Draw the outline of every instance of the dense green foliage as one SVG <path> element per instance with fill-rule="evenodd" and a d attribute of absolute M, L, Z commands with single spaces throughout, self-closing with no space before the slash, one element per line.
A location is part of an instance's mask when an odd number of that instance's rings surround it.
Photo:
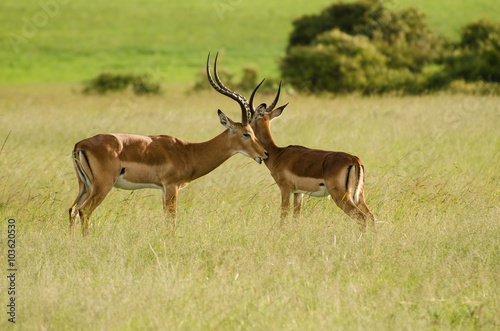
<path fill-rule="evenodd" d="M 342 92 L 351 92 L 368 89 L 381 83 L 380 69 L 385 68 L 386 58 L 370 43 L 368 38 L 364 36 L 351 36 L 337 29 L 321 33 L 309 46 L 296 46 L 291 48 L 287 56 L 283 61 L 283 68 L 296 68 L 293 73 L 288 75 L 288 70 L 284 73 L 293 85 L 301 90 L 308 89 L 314 91 L 324 90 Z"/>
<path fill-rule="evenodd" d="M 447 70 L 450 77 L 457 79 L 461 78 L 470 81 L 500 82 L 500 23 L 487 20 L 481 20 L 469 24 L 463 28 L 460 42 L 456 44 L 452 53 L 446 60 Z"/>
<path fill-rule="evenodd" d="M 307 15 L 294 21 L 294 29 L 290 36 L 287 52 L 281 63 L 282 75 L 291 81 L 294 86 L 312 91 L 326 91 L 340 93 L 357 91 L 365 94 L 398 91 L 409 93 L 419 93 L 441 89 L 448 86 L 455 79 L 474 81 L 498 82 L 500 75 L 500 24 L 489 21 L 479 21 L 468 25 L 464 28 L 459 43 L 448 43 L 429 28 L 422 13 L 414 8 L 395 10 L 388 7 L 380 0 L 362 0 L 352 3 L 336 3 L 326 8 L 317 15 Z M 490 90 L 495 91 L 499 88 L 494 84 Z"/>
<path fill-rule="evenodd" d="M 408 68 L 413 71 L 418 71 L 424 65 L 434 60 L 439 53 L 440 44 L 439 39 L 428 27 L 424 20 L 424 15 L 419 11 L 413 8 L 403 9 L 399 11 L 388 9 L 381 0 L 361 0 L 353 3 L 337 3 L 330 6 L 317 15 L 308 15 L 293 22 L 294 28 L 290 36 L 289 48 L 298 45 L 308 45 L 313 44 L 317 37 L 326 31 L 337 29 L 349 35 L 360 35 L 367 36 L 377 49 L 387 57 L 386 65 L 392 68 Z M 349 49 L 340 51 L 349 52 Z"/>

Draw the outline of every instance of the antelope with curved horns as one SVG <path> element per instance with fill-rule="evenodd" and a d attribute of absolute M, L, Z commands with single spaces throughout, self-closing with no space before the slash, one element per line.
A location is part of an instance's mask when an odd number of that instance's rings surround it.
<path fill-rule="evenodd" d="M 76 170 L 79 186 L 79 193 L 69 211 L 70 232 L 74 237 L 76 219 L 80 217 L 83 235 L 88 234 L 90 215 L 101 203 L 113 187 L 131 190 L 146 188 L 162 189 L 163 195 L 163 205 L 165 213 L 171 216 L 173 231 L 176 226 L 176 205 L 178 190 L 194 180 L 207 174 L 219 166 L 234 154 L 239 153 L 252 158 L 260 164 L 269 155 L 256 138 L 248 122 L 248 109 L 242 109 L 242 123 L 235 123 L 220 110 L 218 110 L 219 120 L 226 130 L 214 138 L 206 142 L 192 143 L 168 135 L 148 136 L 126 133 L 101 134 L 82 140 L 75 145 L 73 152 L 73 162 Z M 210 53 L 207 60 L 207 73 L 212 83 L 209 68 Z"/>
<path fill-rule="evenodd" d="M 363 163 L 359 157 L 345 152 L 328 151 L 308 148 L 296 145 L 281 147 L 277 146 L 270 132 L 270 122 L 281 115 L 288 103 L 275 109 L 281 90 L 281 81 L 274 101 L 268 108 L 264 102 L 255 109 L 253 105 L 253 100 L 256 92 L 264 80 L 253 90 L 250 100 L 250 124 L 260 142 L 268 151 L 269 157 L 265 162 L 280 189 L 282 204 L 281 215 L 282 221 L 287 215 L 290 203 L 290 194 L 294 193 L 294 217 L 300 215 L 304 194 L 319 197 L 330 195 L 336 204 L 349 216 L 357 221 L 361 230 L 365 231 L 367 224 L 374 225 L 375 219 L 365 202 L 364 197 L 365 172 Z"/>
<path fill-rule="evenodd" d="M 330 195 L 338 206 L 349 216 L 357 221 L 362 231 L 366 229 L 367 223 L 374 225 L 375 218 L 364 201 L 364 193 L 365 173 L 363 164 L 360 158 L 354 155 L 342 152 L 327 151 L 307 148 L 302 146 L 292 145 L 285 147 L 277 146 L 270 132 L 270 122 L 275 118 L 281 115 L 283 111 L 288 104 L 275 108 L 280 96 L 281 81 L 274 101 L 268 108 L 265 103 L 254 109 L 253 102 L 256 92 L 264 80 L 252 91 L 250 102 L 245 104 L 245 109 L 248 109 L 250 124 L 254 131 L 257 138 L 268 152 L 270 156 L 264 161 L 281 192 L 281 216 L 282 222 L 288 214 L 290 203 L 290 195 L 294 193 L 294 217 L 300 215 L 304 194 L 317 197 L 321 197 Z M 226 91 L 226 95 L 232 91 Z"/>

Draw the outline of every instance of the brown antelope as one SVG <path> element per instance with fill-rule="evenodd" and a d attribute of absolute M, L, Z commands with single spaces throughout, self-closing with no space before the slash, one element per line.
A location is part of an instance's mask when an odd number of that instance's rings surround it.
<path fill-rule="evenodd" d="M 250 102 L 245 103 L 251 126 L 257 138 L 270 155 L 264 162 L 281 191 L 281 221 L 287 216 L 290 204 L 290 194 L 294 193 L 294 216 L 300 215 L 304 194 L 317 197 L 331 196 L 337 205 L 348 215 L 357 221 L 362 231 L 366 229 L 367 222 L 374 226 L 375 219 L 364 200 L 364 189 L 365 175 L 363 163 L 359 157 L 347 153 L 310 149 L 302 146 L 292 145 L 285 147 L 277 146 L 270 132 L 270 122 L 275 118 L 281 115 L 284 109 L 288 104 L 275 108 L 279 98 L 281 89 L 281 83 L 273 103 L 268 107 L 264 104 L 259 105 L 256 110 L 253 105 L 254 96 L 263 81 L 251 93 Z M 225 95 L 233 93 L 223 86 L 215 72 L 215 76 L 219 85 L 224 91 L 217 90 Z"/>
<path fill-rule="evenodd" d="M 151 136 L 123 133 L 100 134 L 77 143 L 73 151 L 73 160 L 79 184 L 79 193 L 69 212 L 70 233 L 75 236 L 75 225 L 78 215 L 82 224 L 82 234 L 87 235 L 89 226 L 89 219 L 92 213 L 102 202 L 113 186 L 119 188 L 130 190 L 145 188 L 161 189 L 163 193 L 163 205 L 165 213 L 171 215 L 174 232 L 176 225 L 176 202 L 179 189 L 196 179 L 207 174 L 219 166 L 234 154 L 239 153 L 252 158 L 260 164 L 268 156 L 266 151 L 257 140 L 248 122 L 247 109 L 242 109 L 242 123 L 235 123 L 219 110 L 219 120 L 226 130 L 211 140 L 199 143 L 190 143 L 169 135 Z M 210 81 L 209 61 L 210 54 L 207 61 L 207 73 Z M 236 94 L 230 96 L 236 98 Z"/>

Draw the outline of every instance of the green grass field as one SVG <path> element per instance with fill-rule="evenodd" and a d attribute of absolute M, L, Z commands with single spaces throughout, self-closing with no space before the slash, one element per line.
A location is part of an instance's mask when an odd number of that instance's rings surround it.
<path fill-rule="evenodd" d="M 249 63 L 258 64 L 261 77 L 278 77 L 277 60 L 283 53 L 293 18 L 319 11 L 332 1 L 287 2 L 226 0 L 179 2 L 126 0 L 121 2 L 47 1 L 20 0 L 0 3 L 0 207 L 0 266 L 1 330 L 190 330 L 194 329 L 327 330 L 492 330 L 500 328 L 500 98 L 441 94 L 419 97 L 385 97 L 283 95 L 281 101 L 290 103 L 282 116 L 271 124 L 278 145 L 299 144 L 314 148 L 346 151 L 362 157 L 367 171 L 366 202 L 379 220 L 376 227 L 361 236 L 357 225 L 327 199 L 305 198 L 302 218 L 279 224 L 280 194 L 266 167 L 237 154 L 212 173 L 193 182 L 179 193 L 177 233 L 169 236 L 161 205 L 161 192 L 153 190 L 127 191 L 114 189 L 93 215 L 90 237 L 68 237 L 68 209 L 77 195 L 77 182 L 70 155 L 75 142 L 100 132 L 131 132 L 141 134 L 170 134 L 192 142 L 208 140 L 223 130 L 216 113 L 218 108 L 239 121 L 239 107 L 216 92 L 185 93 L 204 65 L 208 51 L 222 51 L 221 66 L 237 74 Z M 456 38 L 461 25 L 486 15 L 500 21 L 496 0 L 425 1 L 415 4 L 428 15 L 430 25 L 448 37 Z M 102 70 L 151 74 L 166 87 L 161 95 L 138 97 L 131 94 L 81 95 L 81 82 L 94 77 Z M 8 323 L 7 219 L 16 219 L 16 324 Z M 257 102 L 269 102 L 273 95 L 259 95 Z M 391 3 L 396 8 L 413 2 L 402 0 Z"/>
<path fill-rule="evenodd" d="M 186 97 L 174 94 L 145 98 L 126 95 L 85 96 L 63 89 L 38 92 L 4 88 L 0 95 L 1 119 L 1 143 L 11 131 L 1 154 L 0 199 L 1 236 L 6 239 L 8 217 L 17 221 L 17 329 L 86 329 L 260 329 L 264 330 L 372 329 L 406 330 L 445 329 L 494 329 L 500 327 L 500 181 L 499 97 L 446 96 L 360 98 L 356 97 L 328 98 L 284 95 L 281 101 L 290 103 L 283 116 L 273 122 L 272 130 L 279 145 L 294 143 L 317 148 L 348 151 L 361 156 L 367 168 L 366 201 L 379 220 L 375 230 L 361 236 L 356 224 L 326 199 L 306 199 L 302 217 L 279 226 L 279 191 L 265 167 L 239 154 L 207 176 L 194 182 L 180 192 L 178 232 L 168 237 L 161 207 L 161 192 L 153 190 L 128 192 L 114 189 L 93 216 L 91 236 L 72 240 L 68 235 L 67 210 L 78 192 L 70 154 L 75 141 L 102 131 L 121 131 L 148 134 L 172 134 L 190 141 L 205 141 L 222 131 L 215 110 L 221 106 L 233 119 L 239 116 L 238 106 L 212 91 Z M 2 277 L 0 303 L 7 304 L 6 277 Z M 5 274 L 6 248 L 2 238 L 1 259 Z M 10 327 L 5 313 L 0 321 L 0 330 Z"/>
<path fill-rule="evenodd" d="M 278 77 L 278 59 L 283 55 L 294 19 L 306 14 L 317 13 L 332 1 L 327 0 L 293 1 L 262 1 L 223 0 L 178 2 L 125 0 L 120 2 L 102 2 L 90 4 L 82 0 L 51 0 L 35 1 L 21 0 L 0 3 L 0 10 L 3 14 L 0 24 L 0 56 L 1 62 L 0 82 L 32 83 L 59 82 L 78 82 L 90 79 L 105 69 L 120 72 L 149 73 L 165 83 L 176 82 L 189 83 L 196 79 L 196 74 L 202 69 L 208 51 L 222 51 L 226 54 L 222 60 L 226 68 L 239 75 L 244 65 L 256 64 L 265 77 Z M 496 0 L 424 1 L 394 0 L 390 6 L 401 8 L 411 5 L 419 8 L 427 15 L 430 26 L 449 38 L 456 39 L 462 26 L 469 22 L 485 16 L 500 21 L 500 13 Z"/>

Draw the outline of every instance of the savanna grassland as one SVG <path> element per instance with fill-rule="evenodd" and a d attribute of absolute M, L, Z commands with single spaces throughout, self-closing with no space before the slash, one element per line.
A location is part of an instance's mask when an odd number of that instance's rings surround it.
<path fill-rule="evenodd" d="M 78 192 L 70 155 L 74 141 L 104 131 L 120 131 L 150 134 L 169 133 L 191 141 L 207 140 L 222 131 L 215 110 L 221 106 L 232 118 L 240 115 L 237 107 L 213 91 L 185 97 L 177 94 L 143 98 L 131 95 L 85 96 L 65 90 L 42 92 L 4 89 L 0 101 L 3 111 L 1 133 L 11 132 L 1 155 L 2 164 L 0 217 L 17 219 L 18 309 L 18 329 L 323 329 L 492 329 L 500 326 L 500 188 L 500 108 L 499 98 L 442 95 L 422 97 L 331 98 L 284 95 L 282 101 L 291 103 L 282 117 L 271 123 L 278 144 L 300 143 L 312 147 L 353 152 L 362 157 L 367 167 L 366 201 L 378 218 L 377 227 L 361 236 L 357 226 L 327 199 L 306 199 L 302 218 L 279 225 L 279 191 L 265 167 L 239 154 L 214 171 L 180 191 L 178 231 L 169 237 L 161 208 L 161 192 L 153 190 L 129 191 L 113 190 L 94 215 L 90 237 L 70 239 L 66 211 Z M 2 329 L 8 326 L 5 316 L 0 323 Z M 2 303 L 7 301 L 6 291 L 1 292 Z"/>
<path fill-rule="evenodd" d="M 379 222 L 361 236 L 358 226 L 328 199 L 305 198 L 302 216 L 279 225 L 280 193 L 266 167 L 238 154 L 210 174 L 195 181 L 179 192 L 177 231 L 169 236 L 161 205 L 161 191 L 152 190 L 127 191 L 114 189 L 93 215 L 91 233 L 87 238 L 68 236 L 68 210 L 79 189 L 70 154 L 76 141 L 101 132 L 131 132 L 141 134 L 170 134 L 192 142 L 208 140 L 223 131 L 216 113 L 218 108 L 239 121 L 239 106 L 215 92 L 186 93 L 204 64 L 208 51 L 222 50 L 221 65 L 237 75 L 246 64 L 258 64 L 260 77 L 278 77 L 277 59 L 284 53 L 293 18 L 320 10 L 331 1 L 200 1 L 181 2 L 128 0 L 117 2 L 58 1 L 59 7 L 43 22 L 42 2 L 23 0 L 0 3 L 0 216 L 1 222 L 0 279 L 1 330 L 189 330 L 193 329 L 322 330 L 492 330 L 500 327 L 500 97 L 438 94 L 418 97 L 311 96 L 284 92 L 281 103 L 291 102 L 281 117 L 272 122 L 272 131 L 278 145 L 299 144 L 309 147 L 350 152 L 362 157 L 366 168 L 366 200 Z M 460 26 L 484 16 L 500 20 L 495 0 L 449 1 L 420 1 L 416 5 L 427 14 L 431 26 L 450 38 L 457 38 Z M 93 78 L 101 71 L 149 73 L 163 85 L 163 94 L 139 98 L 131 93 L 83 95 L 81 82 Z M 8 323 L 7 219 L 16 219 L 16 324 Z M 16 34 L 27 40 L 14 48 L 11 38 Z M 269 103 L 273 95 L 259 94 L 256 101 Z M 407 6 L 411 1 L 393 1 L 393 6 Z"/>

